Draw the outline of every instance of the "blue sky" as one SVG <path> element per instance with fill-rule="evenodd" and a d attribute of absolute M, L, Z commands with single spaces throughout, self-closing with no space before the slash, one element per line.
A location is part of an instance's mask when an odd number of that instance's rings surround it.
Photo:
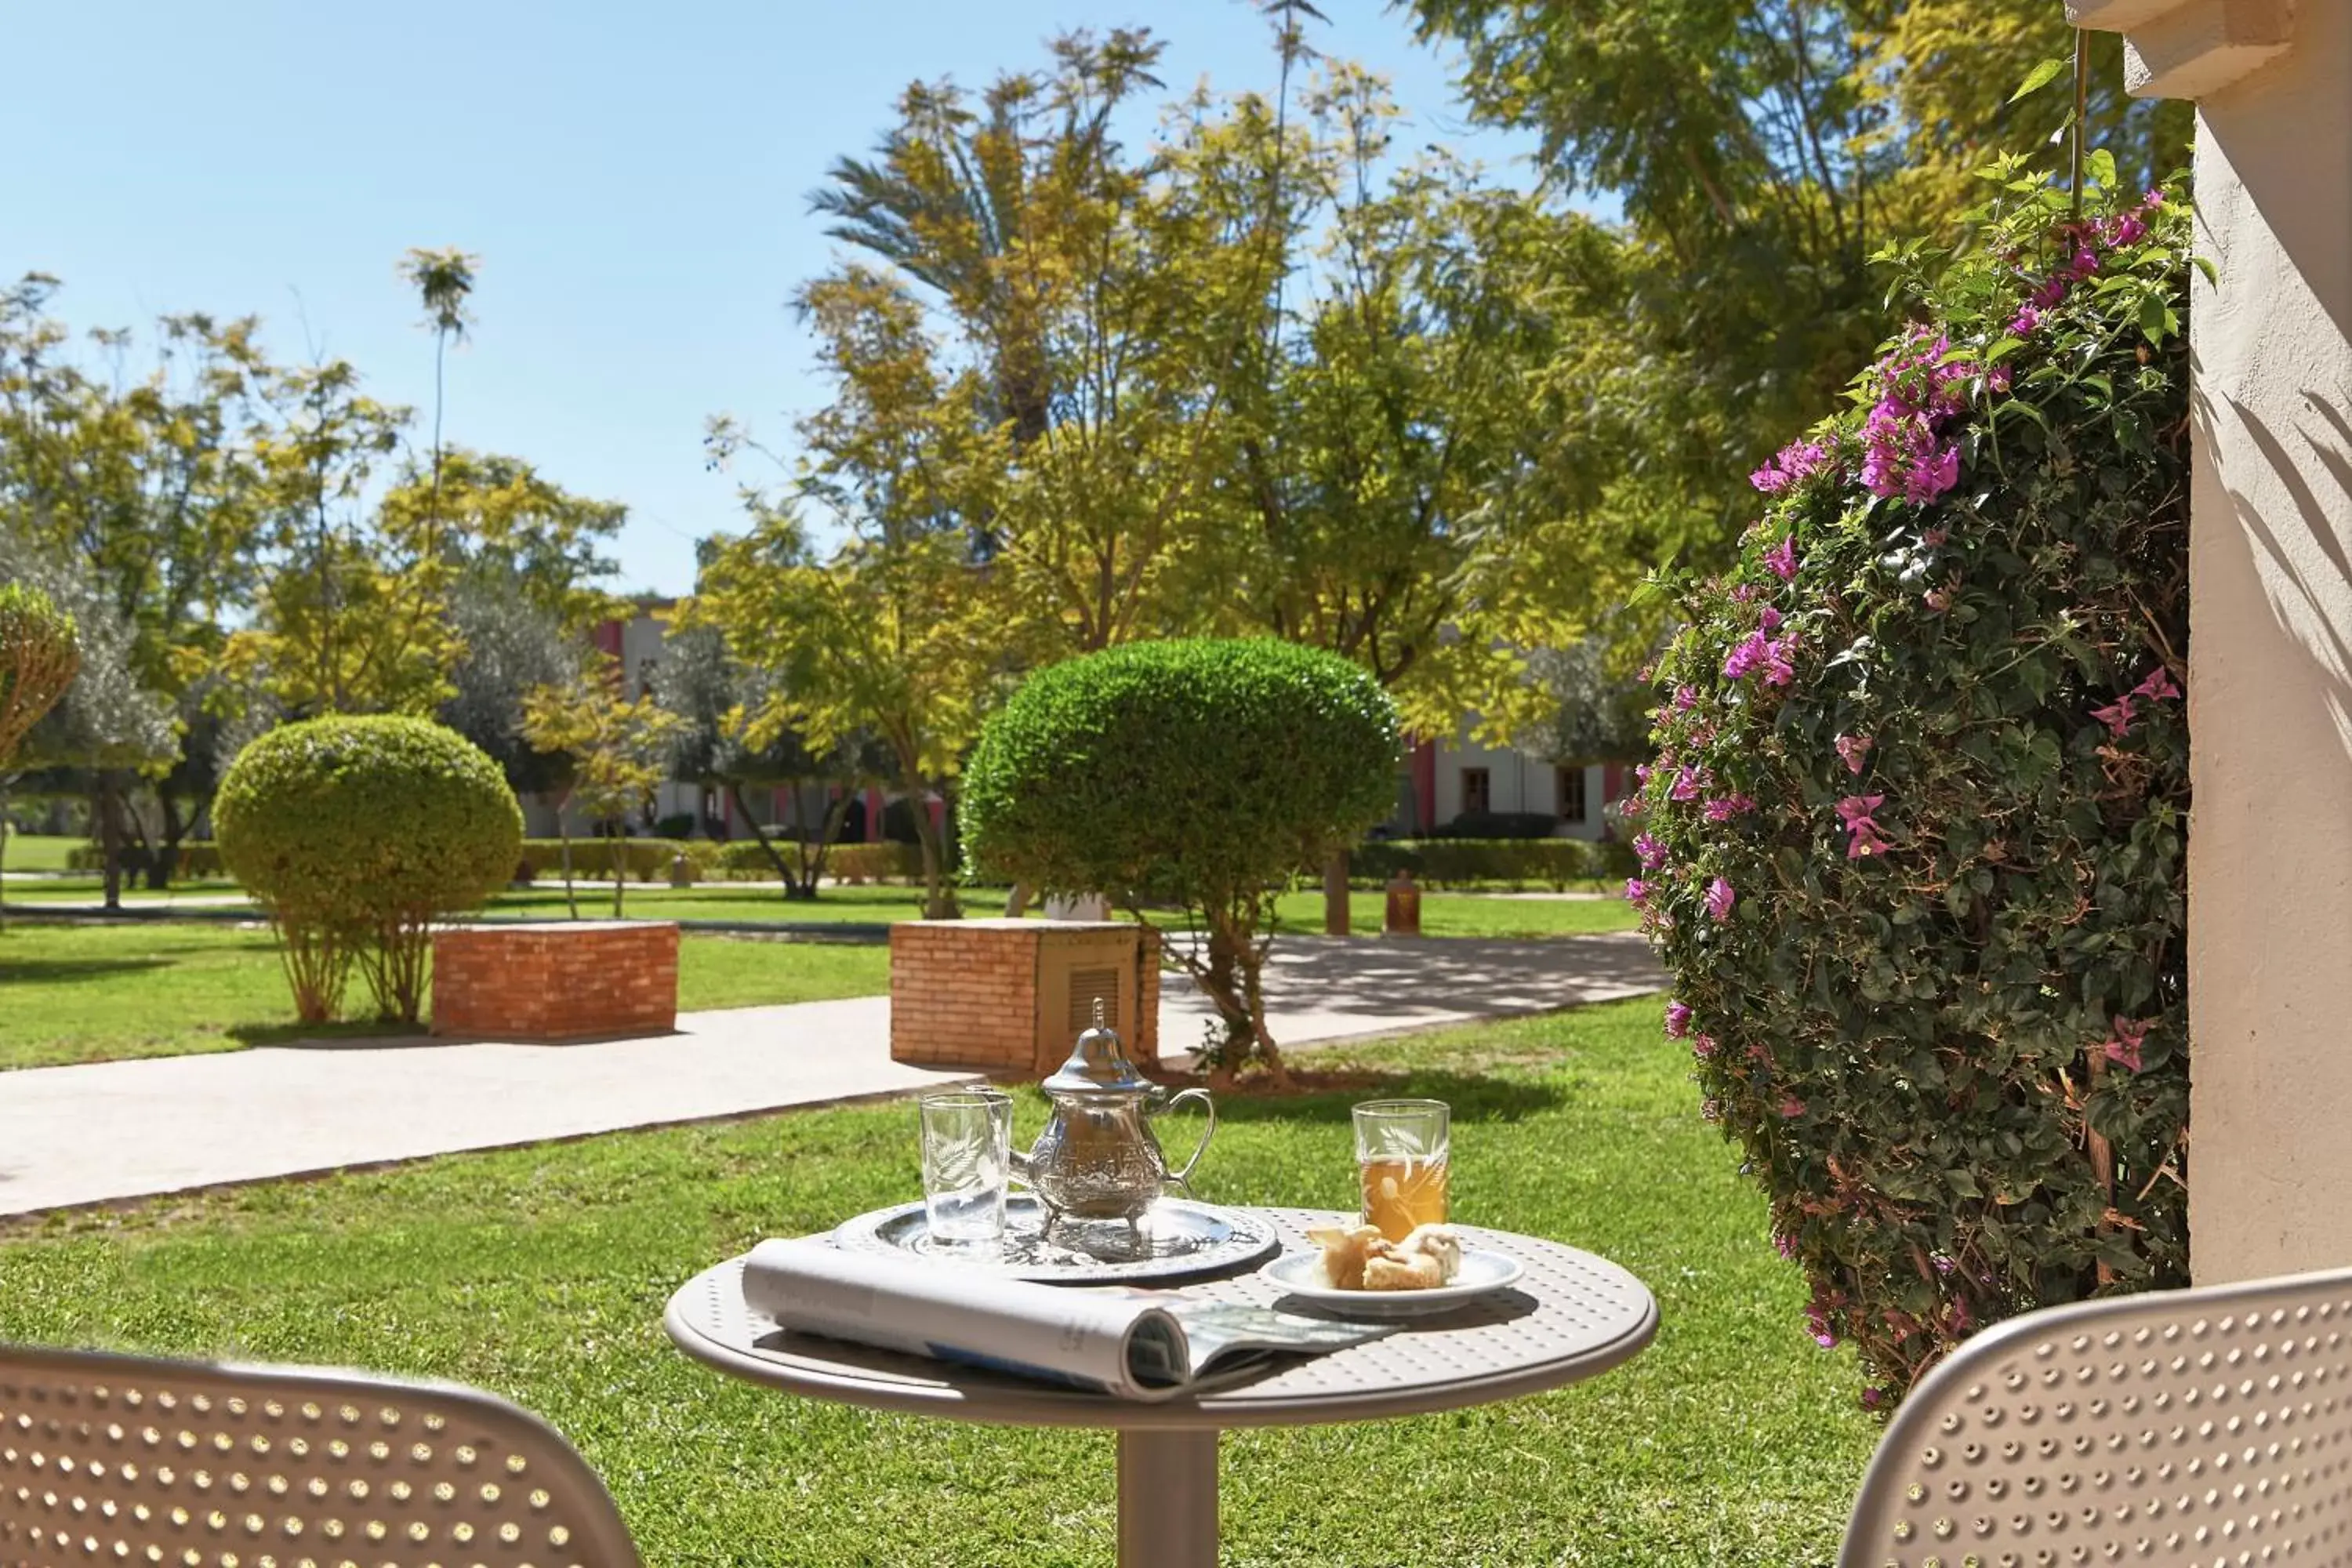
<path fill-rule="evenodd" d="M 49 271 L 67 284 L 54 308 L 76 327 L 142 325 L 163 310 L 261 315 L 280 358 L 349 357 L 379 397 L 429 407 L 432 343 L 394 266 L 408 247 L 456 245 L 481 256 L 475 338 L 449 363 L 448 438 L 530 458 L 565 487 L 631 507 L 619 551 L 624 585 L 675 594 L 691 586 L 693 540 L 734 523 L 732 480 L 703 471 L 699 437 L 706 415 L 734 412 L 774 443 L 824 394 L 782 301 L 834 254 L 805 199 L 835 156 L 867 150 L 908 80 L 951 76 L 969 85 L 1043 60 L 1042 39 L 1066 27 L 1149 24 L 1171 45 L 1161 72 L 1170 88 L 1270 86 L 1274 70 L 1263 22 L 1243 0 L 932 0 L 709 3 L 689 6 L 408 0 L 400 6 L 331 3 L 89 4 L 12 7 L 0 141 L 15 152 L 0 207 L 0 274 Z M 1413 44 L 1403 17 L 1367 0 L 1325 0 L 1317 47 L 1388 73 L 1413 121 L 1408 146 L 1449 142 L 1522 184 L 1527 142 L 1466 127 L 1442 58 Z"/>

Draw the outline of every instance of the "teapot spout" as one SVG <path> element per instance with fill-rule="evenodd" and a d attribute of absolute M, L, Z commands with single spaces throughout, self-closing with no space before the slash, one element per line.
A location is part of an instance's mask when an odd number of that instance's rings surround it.
<path fill-rule="evenodd" d="M 1025 1185 L 1033 1185 L 1033 1163 L 1030 1152 L 1014 1148 L 1009 1151 L 1009 1167 L 1012 1180 Z"/>

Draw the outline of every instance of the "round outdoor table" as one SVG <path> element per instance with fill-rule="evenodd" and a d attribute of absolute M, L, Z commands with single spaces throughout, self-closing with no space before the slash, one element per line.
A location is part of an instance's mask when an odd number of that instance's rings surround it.
<path fill-rule="evenodd" d="M 1214 1568 L 1217 1544 L 1217 1433 L 1226 1427 L 1309 1425 L 1430 1413 L 1488 1403 L 1565 1385 L 1610 1369 L 1640 1352 L 1654 1335 L 1658 1309 L 1649 1290 L 1633 1274 L 1598 1256 L 1535 1237 L 1458 1226 L 1469 1245 L 1500 1247 L 1527 1267 L 1517 1286 L 1357 1346 L 1293 1362 L 1253 1382 L 1153 1404 L 1055 1387 L 981 1369 L 787 1331 L 743 1302 L 740 1257 L 703 1272 L 678 1289 L 668 1304 L 664 1326 L 681 1350 L 726 1373 L 803 1395 L 984 1424 L 1114 1428 L 1118 1433 L 1118 1563 L 1125 1568 Z M 1267 1306 L 1282 1299 L 1282 1289 L 1252 1273 L 1176 1288 L 1183 1296 Z M 1307 1227 L 1352 1221 L 1353 1216 L 1313 1211 L 1269 1209 L 1286 1250 L 1305 1247 Z"/>

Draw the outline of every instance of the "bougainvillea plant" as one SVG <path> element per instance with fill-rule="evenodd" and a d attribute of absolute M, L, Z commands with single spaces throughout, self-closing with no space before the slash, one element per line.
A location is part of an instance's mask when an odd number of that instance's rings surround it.
<path fill-rule="evenodd" d="M 1629 811 L 1643 868 L 1628 888 L 1675 978 L 1664 1026 L 1694 1050 L 1705 1102 L 1769 1194 L 1776 1242 L 1810 1277 L 1814 1337 L 1858 1349 L 1867 1406 L 1887 1407 L 1950 1346 L 1986 1323 L 2044 1303 L 2187 1282 L 2185 845 L 2187 818 L 2188 214 L 2170 190 L 2116 194 L 2112 163 L 2094 155 L 2084 209 L 2011 163 L 1990 171 L 1997 195 L 1958 250 L 1890 252 L 1913 318 L 1856 383 L 1853 403 L 1753 475 L 1764 510 L 1719 578 L 1668 577 L 1686 626 L 1659 664 L 1654 759 Z"/>

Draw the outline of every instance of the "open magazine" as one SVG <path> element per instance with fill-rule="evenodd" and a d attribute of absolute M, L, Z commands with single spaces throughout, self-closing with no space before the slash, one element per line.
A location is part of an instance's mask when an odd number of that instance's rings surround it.
<path fill-rule="evenodd" d="M 1396 1326 L 1332 1321 L 1247 1306 L 1138 1291 L 1049 1286 L 923 1259 L 848 1252 L 820 1237 L 762 1241 L 746 1259 L 741 1283 L 746 1303 L 788 1329 L 975 1365 L 1135 1400 L 1158 1400 L 1242 1380 L 1285 1353 L 1319 1353 L 1379 1338 Z"/>

